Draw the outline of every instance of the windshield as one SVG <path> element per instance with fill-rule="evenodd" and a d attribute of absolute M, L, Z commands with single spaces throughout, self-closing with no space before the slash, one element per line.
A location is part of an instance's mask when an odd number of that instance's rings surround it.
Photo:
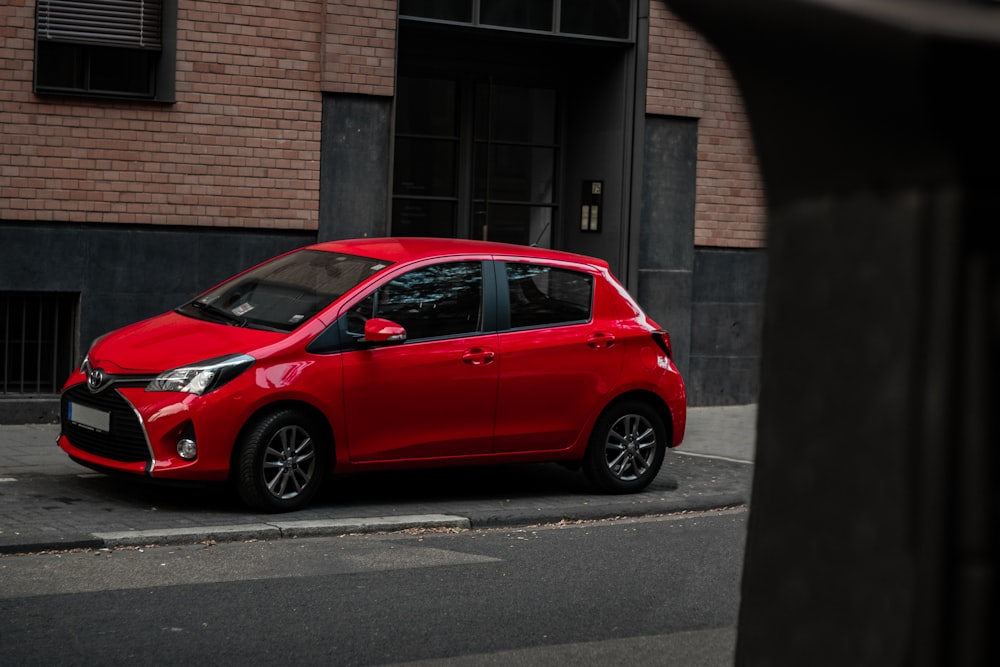
<path fill-rule="evenodd" d="M 267 262 L 201 295 L 178 309 L 182 314 L 203 319 L 209 319 L 241 326 L 282 331 L 292 331 L 351 289 L 390 264 L 379 260 L 318 250 L 299 250 Z"/>

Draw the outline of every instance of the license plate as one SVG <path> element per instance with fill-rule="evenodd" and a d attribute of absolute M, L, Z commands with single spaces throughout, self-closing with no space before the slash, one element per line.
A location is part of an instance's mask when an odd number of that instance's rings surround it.
<path fill-rule="evenodd" d="M 85 427 L 104 432 L 110 431 L 110 413 L 71 402 L 68 403 L 68 419 L 74 423 Z"/>

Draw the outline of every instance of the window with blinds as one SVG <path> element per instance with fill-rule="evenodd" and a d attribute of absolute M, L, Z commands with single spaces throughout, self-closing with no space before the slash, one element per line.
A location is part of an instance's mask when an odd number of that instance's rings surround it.
<path fill-rule="evenodd" d="M 173 34 L 172 25 L 165 17 L 176 17 L 176 0 L 36 0 L 36 47 L 35 90 L 41 94 L 60 94 L 147 99 L 164 99 L 164 93 L 172 97 L 172 72 L 167 86 L 163 86 L 164 65 L 171 67 L 173 48 L 168 37 Z"/>

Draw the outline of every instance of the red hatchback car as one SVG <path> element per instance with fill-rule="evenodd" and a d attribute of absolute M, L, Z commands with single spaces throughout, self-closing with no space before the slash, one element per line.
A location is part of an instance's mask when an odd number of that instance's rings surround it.
<path fill-rule="evenodd" d="M 529 247 L 447 239 L 383 238 L 322 243 L 287 253 L 239 274 L 175 310 L 99 337 L 62 391 L 60 447 L 83 466 L 166 480 L 232 480 L 246 504 L 265 511 L 288 511 L 306 505 L 329 473 L 451 465 L 553 461 L 580 463 L 596 487 L 613 492 L 640 491 L 657 475 L 667 449 L 681 443 L 686 423 L 685 388 L 673 361 L 668 334 L 645 315 L 600 259 Z"/>

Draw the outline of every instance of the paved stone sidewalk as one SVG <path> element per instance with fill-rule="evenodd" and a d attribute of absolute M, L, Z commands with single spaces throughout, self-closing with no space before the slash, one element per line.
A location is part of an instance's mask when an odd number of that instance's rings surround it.
<path fill-rule="evenodd" d="M 549 464 L 358 475 L 331 481 L 311 506 L 295 513 L 276 515 L 253 513 L 238 503 L 224 485 L 201 488 L 150 485 L 98 474 L 73 463 L 55 444 L 59 425 L 0 426 L 0 554 L 73 547 L 283 537 L 434 526 L 474 527 L 516 525 L 702 510 L 749 503 L 756 420 L 756 405 L 691 409 L 685 443 L 669 456 L 659 476 L 644 493 L 620 496 L 596 494 L 579 473 Z"/>

